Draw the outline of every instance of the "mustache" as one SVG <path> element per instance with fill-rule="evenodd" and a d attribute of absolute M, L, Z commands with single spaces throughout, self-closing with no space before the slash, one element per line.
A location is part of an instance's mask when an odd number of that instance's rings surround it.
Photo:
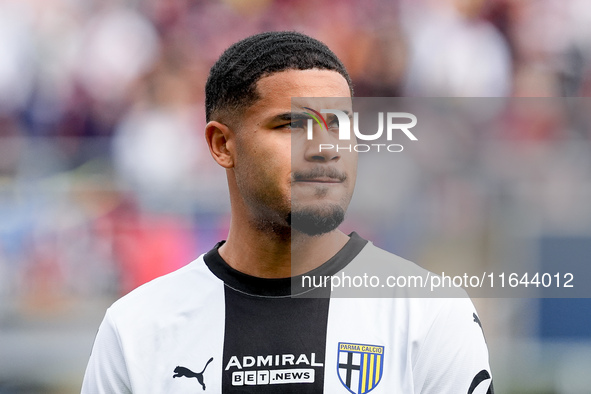
<path fill-rule="evenodd" d="M 345 173 L 331 167 L 316 167 L 309 170 L 293 172 L 291 178 L 292 178 L 292 182 L 303 181 L 311 179 L 321 178 L 325 177 L 337 180 L 343 182 L 347 179 L 347 175 Z"/>

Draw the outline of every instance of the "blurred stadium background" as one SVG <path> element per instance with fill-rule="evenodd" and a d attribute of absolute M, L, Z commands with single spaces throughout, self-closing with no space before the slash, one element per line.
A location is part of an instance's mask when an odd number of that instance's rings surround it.
<path fill-rule="evenodd" d="M 202 137 L 204 123 L 203 90 L 209 68 L 227 45 L 259 31 L 294 29 L 325 41 L 344 61 L 354 80 L 357 96 L 472 97 L 587 97 L 591 91 L 591 9 L 586 0 L 4 0 L 0 2 L 0 393 L 78 393 L 93 338 L 107 306 L 117 298 L 146 281 L 184 265 L 225 237 L 228 222 L 228 203 L 224 172 L 212 162 Z M 495 132 L 480 132 L 477 124 L 450 123 L 433 149 L 424 149 L 399 159 L 391 173 L 395 181 L 376 178 L 382 192 L 391 196 L 391 220 L 356 203 L 346 225 L 382 246 L 439 272 L 446 262 L 474 262 L 490 269 L 519 260 L 536 269 L 557 269 L 562 262 L 591 263 L 591 144 L 589 100 L 547 100 L 529 110 L 512 113 Z M 486 329 L 497 393 L 591 393 L 591 304 L 588 300 L 476 299 Z M 372 201 L 374 190 L 359 187 L 354 201 Z M 373 166 L 366 163 L 362 170 L 371 180 Z"/>

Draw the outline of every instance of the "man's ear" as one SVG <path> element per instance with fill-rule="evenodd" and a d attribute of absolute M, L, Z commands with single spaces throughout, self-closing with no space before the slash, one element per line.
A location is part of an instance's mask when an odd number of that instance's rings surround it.
<path fill-rule="evenodd" d="M 235 153 L 234 146 L 234 133 L 228 126 L 216 121 L 211 121 L 206 125 L 205 132 L 205 137 L 208 144 L 211 155 L 218 164 L 227 169 L 234 167 L 234 157 Z"/>

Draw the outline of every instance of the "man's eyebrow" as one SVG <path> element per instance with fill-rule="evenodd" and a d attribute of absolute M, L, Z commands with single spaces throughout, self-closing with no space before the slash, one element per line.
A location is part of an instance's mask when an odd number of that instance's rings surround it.
<path fill-rule="evenodd" d="M 309 119 L 311 118 L 310 114 L 305 112 L 285 112 L 287 113 L 282 113 L 275 116 L 271 119 L 272 122 L 281 121 L 293 121 Z"/>
<path fill-rule="evenodd" d="M 352 114 L 349 110 L 343 109 L 338 110 L 346 114 L 348 118 L 352 119 Z M 331 116 L 336 117 L 336 115 L 332 113 L 327 113 L 322 115 L 328 116 Z"/>
<path fill-rule="evenodd" d="M 271 122 L 288 121 L 294 121 L 311 119 L 312 115 L 308 112 L 298 112 L 294 111 L 290 112 L 281 113 L 271 118 Z M 350 110 L 340 110 L 343 112 L 350 118 L 352 117 Z M 336 116 L 336 115 L 330 113 L 322 114 L 327 117 Z"/>

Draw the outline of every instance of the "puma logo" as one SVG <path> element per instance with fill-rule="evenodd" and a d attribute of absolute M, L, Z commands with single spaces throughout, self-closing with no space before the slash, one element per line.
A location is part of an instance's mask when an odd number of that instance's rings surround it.
<path fill-rule="evenodd" d="M 203 374 L 209 363 L 213 361 L 213 356 L 207 362 L 204 367 L 202 371 L 198 373 L 196 373 L 185 367 L 178 366 L 174 369 L 174 373 L 173 378 L 181 377 L 192 378 L 196 378 L 201 385 L 204 391 L 206 387 L 204 383 Z"/>

